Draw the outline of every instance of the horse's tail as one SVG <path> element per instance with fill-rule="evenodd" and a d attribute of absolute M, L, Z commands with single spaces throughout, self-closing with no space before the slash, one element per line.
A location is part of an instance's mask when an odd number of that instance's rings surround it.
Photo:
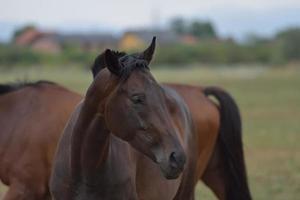
<path fill-rule="evenodd" d="M 218 140 L 218 145 L 220 146 L 220 150 L 222 162 L 224 166 L 225 182 L 226 186 L 226 199 L 231 200 L 250 200 L 251 196 L 250 191 L 248 186 L 246 168 L 244 158 L 242 139 L 242 128 L 241 119 L 238 107 L 234 100 L 228 93 L 221 89 L 216 87 L 208 87 L 203 91 L 207 96 L 210 95 L 214 97 L 218 100 L 219 104 L 220 120 L 220 126 Z"/>

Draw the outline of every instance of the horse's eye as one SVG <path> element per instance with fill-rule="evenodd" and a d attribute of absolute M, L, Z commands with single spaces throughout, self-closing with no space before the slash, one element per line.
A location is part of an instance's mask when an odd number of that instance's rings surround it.
<path fill-rule="evenodd" d="M 131 98 L 131 101 L 135 104 L 143 104 L 145 101 L 145 96 L 142 94 L 135 94 L 137 95 L 133 95 Z"/>

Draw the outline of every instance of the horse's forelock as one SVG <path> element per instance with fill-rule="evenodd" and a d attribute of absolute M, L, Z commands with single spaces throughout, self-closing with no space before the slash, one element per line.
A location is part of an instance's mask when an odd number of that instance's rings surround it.
<path fill-rule="evenodd" d="M 134 55 L 127 55 L 129 56 L 125 56 L 121 58 L 120 59 L 120 63 L 122 66 L 121 76 L 123 79 L 127 79 L 133 71 L 138 70 L 142 70 L 149 69 L 148 66 L 148 64 L 146 60 L 142 59 L 139 58 Z"/>

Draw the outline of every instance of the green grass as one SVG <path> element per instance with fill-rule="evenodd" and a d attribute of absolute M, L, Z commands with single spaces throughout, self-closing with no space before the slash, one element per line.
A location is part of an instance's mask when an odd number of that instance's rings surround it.
<path fill-rule="evenodd" d="M 278 68 L 256 67 L 241 67 L 235 68 L 193 68 L 181 70 L 161 69 L 155 69 L 153 72 L 158 80 L 165 82 L 174 82 L 205 85 L 215 85 L 220 86 L 228 90 L 235 98 L 241 109 L 244 126 L 244 142 L 249 178 L 251 189 L 254 199 L 263 200 L 267 199 L 278 200 L 297 200 L 300 196 L 300 85 L 300 67 Z M 0 82 L 20 80 L 28 80 L 49 79 L 60 83 L 79 92 L 84 92 L 91 81 L 91 74 L 86 71 L 82 71 L 78 69 L 60 69 L 56 68 L 50 69 L 41 69 L 33 68 L 25 71 L 24 70 L 0 72 Z M 215 199 L 211 192 L 200 183 L 197 189 L 197 199 Z"/>

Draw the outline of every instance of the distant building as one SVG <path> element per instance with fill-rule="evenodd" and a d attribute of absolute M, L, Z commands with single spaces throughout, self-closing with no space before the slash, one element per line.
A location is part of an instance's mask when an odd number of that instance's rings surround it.
<path fill-rule="evenodd" d="M 36 29 L 28 29 L 19 35 L 15 38 L 14 43 L 19 46 L 28 47 L 34 50 L 47 53 L 59 53 L 64 47 L 69 46 L 75 47 L 87 51 L 98 51 L 104 48 L 117 48 L 119 40 L 115 37 L 109 34 L 61 34 L 50 32 L 46 32 L 40 31 Z"/>
<path fill-rule="evenodd" d="M 15 38 L 14 43 L 19 46 L 25 47 L 29 47 L 37 51 L 45 52 L 50 53 L 55 53 L 60 52 L 61 48 L 61 46 L 57 40 L 56 39 L 56 34 L 48 32 L 42 32 L 35 29 L 28 29 L 19 35 Z"/>
<path fill-rule="evenodd" d="M 84 51 L 101 51 L 106 48 L 126 50 L 137 50 L 142 49 L 148 46 L 153 36 L 157 36 L 157 42 L 158 46 L 166 46 L 178 43 L 193 45 L 198 43 L 198 38 L 191 35 L 178 35 L 172 31 L 166 30 L 153 30 L 149 29 L 139 30 L 133 30 L 125 32 L 119 39 L 111 34 L 64 34 L 52 32 L 41 31 L 37 29 L 33 28 L 29 28 L 20 33 L 14 40 L 14 43 L 18 46 L 27 47 L 39 52 L 50 53 L 57 53 L 61 52 L 65 48 L 78 48 Z"/>
<path fill-rule="evenodd" d="M 167 45 L 171 44 L 176 43 L 180 40 L 179 36 L 174 33 L 175 32 L 160 30 L 157 31 L 153 30 L 132 30 L 134 31 L 129 31 L 124 33 L 120 41 L 119 47 L 122 49 L 126 50 L 131 49 L 140 49 L 146 47 L 150 42 L 153 36 L 156 36 L 158 45 Z"/>
<path fill-rule="evenodd" d="M 116 48 L 118 45 L 119 39 L 110 34 L 59 34 L 61 35 L 57 35 L 57 40 L 58 40 L 60 44 L 66 45 L 70 45 L 81 48 L 82 49 L 88 51 L 94 51 L 101 50 L 104 48 Z"/>
<path fill-rule="evenodd" d="M 199 39 L 198 38 L 194 36 L 189 34 L 184 34 L 186 35 L 182 35 L 180 38 L 180 42 L 184 44 L 190 45 L 194 45 L 198 43 L 199 41 Z"/>
<path fill-rule="evenodd" d="M 120 41 L 119 47 L 122 49 L 126 50 L 131 49 L 141 49 L 146 47 L 150 42 L 153 36 L 156 36 L 158 45 L 163 46 L 167 46 L 173 44 L 179 43 L 189 45 L 193 45 L 197 44 L 199 40 L 195 36 L 189 35 L 178 35 L 175 33 L 171 31 L 167 30 L 137 30 L 133 31 L 129 31 L 124 33 Z"/>

